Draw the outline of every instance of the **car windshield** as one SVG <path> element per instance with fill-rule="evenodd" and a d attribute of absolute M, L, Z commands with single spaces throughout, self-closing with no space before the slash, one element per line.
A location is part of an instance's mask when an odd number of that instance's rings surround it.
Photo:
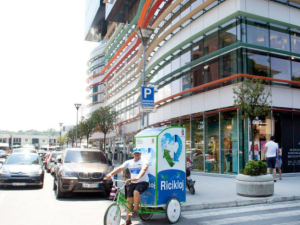
<path fill-rule="evenodd" d="M 6 164 L 16 164 L 29 165 L 33 164 L 38 165 L 39 163 L 39 157 L 38 155 L 24 154 L 12 154 L 8 159 L 6 162 Z"/>
<path fill-rule="evenodd" d="M 63 154 L 61 153 L 52 153 L 51 158 L 56 159 L 57 157 L 58 156 Z"/>
<path fill-rule="evenodd" d="M 64 162 L 67 163 L 102 163 L 106 164 L 107 162 L 105 157 L 102 152 L 83 151 L 68 151 L 65 158 Z"/>
<path fill-rule="evenodd" d="M 36 153 L 36 150 L 26 150 L 20 149 L 16 149 L 12 152 L 17 153 Z"/>

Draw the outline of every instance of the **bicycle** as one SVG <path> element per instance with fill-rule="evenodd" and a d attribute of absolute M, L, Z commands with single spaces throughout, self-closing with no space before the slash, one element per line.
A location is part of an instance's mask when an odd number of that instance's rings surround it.
<path fill-rule="evenodd" d="M 150 220 L 154 213 L 155 214 L 162 213 L 166 213 L 166 216 L 170 223 L 175 223 L 179 220 L 181 213 L 181 207 L 180 203 L 177 198 L 171 198 L 168 202 L 165 211 L 162 207 L 160 208 L 149 208 L 149 206 L 147 206 L 141 201 L 140 205 L 139 206 L 138 214 L 141 220 L 146 221 Z M 120 207 L 121 205 L 131 212 L 133 211 L 129 209 L 127 205 L 129 203 L 125 197 L 124 196 L 122 192 L 122 191 L 126 185 L 127 186 L 131 180 L 129 179 L 125 181 L 121 180 L 116 180 L 112 179 L 113 183 L 120 182 L 125 184 L 120 188 L 116 187 L 117 191 L 114 199 L 116 202 L 109 206 L 106 211 L 104 217 L 104 225 L 119 225 L 121 220 L 121 211 Z"/>

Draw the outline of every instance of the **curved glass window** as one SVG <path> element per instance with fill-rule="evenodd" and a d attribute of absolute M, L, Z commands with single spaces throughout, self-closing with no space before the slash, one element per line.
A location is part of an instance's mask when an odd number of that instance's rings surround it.
<path fill-rule="evenodd" d="M 211 31 L 204 36 L 204 55 L 217 51 L 219 49 L 218 42 L 218 29 L 215 29 Z"/>
<path fill-rule="evenodd" d="M 220 47 L 222 48 L 228 46 L 237 42 L 237 32 L 236 19 L 235 19 L 228 22 L 220 27 Z"/>
<path fill-rule="evenodd" d="M 297 81 L 300 82 L 300 59 L 295 59 L 293 60 L 292 61 L 292 79 L 293 81 Z"/>

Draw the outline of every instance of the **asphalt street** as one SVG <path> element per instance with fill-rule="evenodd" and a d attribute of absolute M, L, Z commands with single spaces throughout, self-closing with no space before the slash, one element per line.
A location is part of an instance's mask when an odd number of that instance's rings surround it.
<path fill-rule="evenodd" d="M 80 225 L 84 224 L 95 225 L 102 225 L 104 214 L 106 209 L 112 202 L 105 199 L 99 194 L 73 194 L 64 199 L 60 200 L 56 199 L 54 192 L 52 189 L 53 182 L 53 178 L 50 174 L 46 174 L 45 179 L 45 184 L 43 189 L 31 188 L 23 188 L 19 187 L 0 189 L 0 225 L 54 225 L 52 224 L 60 225 Z M 204 225 L 221 225 L 234 224 L 247 225 L 253 224 L 260 225 L 264 224 L 281 225 L 300 225 L 300 201 L 293 201 L 282 203 L 257 205 L 242 207 L 205 210 L 188 211 L 182 212 L 178 225 L 191 225 L 195 224 Z M 133 224 L 162 225 L 169 224 L 164 214 L 154 215 L 148 222 L 143 222 L 138 219 L 133 220 Z M 123 209 L 122 218 L 125 219 L 125 212 Z"/>

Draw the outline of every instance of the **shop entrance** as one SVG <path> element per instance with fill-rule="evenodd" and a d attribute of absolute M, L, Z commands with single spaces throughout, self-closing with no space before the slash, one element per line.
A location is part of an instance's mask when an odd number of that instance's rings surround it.
<path fill-rule="evenodd" d="M 274 118 L 273 123 L 273 133 L 275 137 L 275 141 L 280 144 L 279 145 L 282 149 L 282 173 L 291 173 L 300 172 L 300 113 L 290 112 L 274 112 L 273 115 Z"/>

